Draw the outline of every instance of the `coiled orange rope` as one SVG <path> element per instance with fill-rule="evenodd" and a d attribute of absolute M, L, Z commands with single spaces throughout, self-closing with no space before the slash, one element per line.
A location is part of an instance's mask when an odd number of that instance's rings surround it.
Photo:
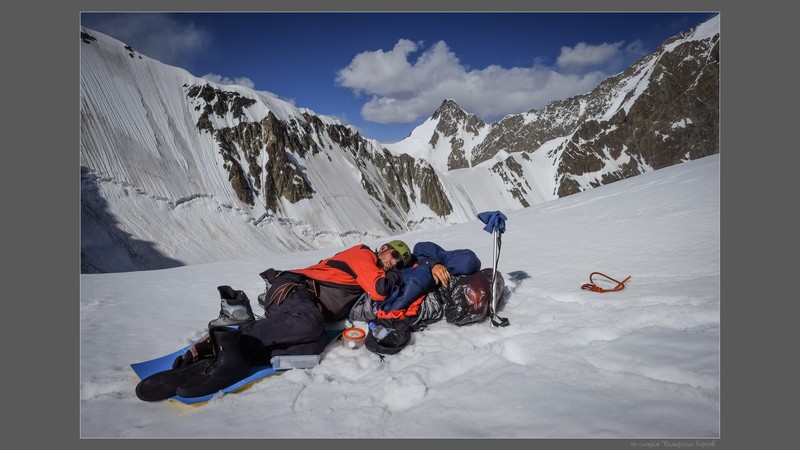
<path fill-rule="evenodd" d="M 585 290 L 590 290 L 594 292 L 598 292 L 602 293 L 619 291 L 625 288 L 624 282 L 625 284 L 631 277 L 630 275 L 622 281 L 619 281 L 599 272 L 592 272 L 589 277 L 590 283 L 585 284 L 580 287 Z M 599 275 L 617 283 L 616 287 L 609 289 L 605 289 L 598 286 L 594 283 L 593 278 L 594 275 Z"/>

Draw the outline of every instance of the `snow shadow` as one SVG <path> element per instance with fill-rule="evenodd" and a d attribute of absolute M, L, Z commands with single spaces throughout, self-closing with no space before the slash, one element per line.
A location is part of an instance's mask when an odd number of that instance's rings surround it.
<path fill-rule="evenodd" d="M 498 301 L 497 306 L 497 312 L 501 312 L 504 308 L 509 298 L 517 288 L 521 282 L 531 277 L 528 273 L 524 271 L 519 270 L 517 271 L 509 272 L 504 275 L 504 281 L 505 285 L 501 297 Z"/>
<path fill-rule="evenodd" d="M 99 193 L 98 176 L 86 167 L 81 166 L 81 266 L 81 273 L 108 273 L 163 269 L 184 266 L 182 262 L 166 256 L 156 249 L 154 243 L 137 239 L 119 227 L 119 223 L 108 209 L 108 203 Z"/>

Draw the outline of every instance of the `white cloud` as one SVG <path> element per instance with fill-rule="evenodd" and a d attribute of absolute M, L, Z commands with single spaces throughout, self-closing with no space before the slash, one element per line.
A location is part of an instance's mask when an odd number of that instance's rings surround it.
<path fill-rule="evenodd" d="M 648 53 L 645 49 L 643 41 L 637 39 L 626 46 L 625 49 L 628 54 L 633 55 L 640 57 L 645 55 Z"/>
<path fill-rule="evenodd" d="M 238 85 L 246 87 L 253 89 L 255 87 L 254 82 L 250 79 L 246 77 L 241 77 L 233 78 L 225 77 L 221 75 L 212 73 L 207 74 L 200 77 L 208 81 L 220 84 L 229 85 Z"/>
<path fill-rule="evenodd" d="M 444 41 L 439 41 L 426 50 L 413 62 L 409 57 L 424 45 L 401 38 L 391 51 L 380 50 L 363 52 L 356 55 L 348 66 L 338 72 L 336 81 L 339 86 L 350 88 L 358 95 L 365 94 L 369 96 L 361 111 L 365 120 L 381 123 L 407 123 L 432 114 L 445 98 L 452 98 L 467 111 L 487 120 L 493 120 L 507 114 L 519 113 L 544 106 L 550 101 L 588 92 L 609 75 L 600 71 L 563 74 L 541 65 L 505 68 L 494 64 L 483 69 L 467 69 Z"/>
<path fill-rule="evenodd" d="M 620 51 L 623 41 L 619 41 L 614 43 L 605 43 L 598 45 L 591 45 L 581 42 L 572 48 L 568 47 L 561 47 L 561 52 L 557 60 L 558 67 L 572 72 L 576 72 L 582 70 L 587 67 L 593 67 L 602 66 L 616 59 L 620 56 Z"/>
<path fill-rule="evenodd" d="M 350 88 L 359 93 L 366 93 L 395 98 L 409 98 L 421 89 L 430 89 L 440 81 L 459 76 L 464 72 L 456 56 L 449 50 L 444 42 L 438 42 L 420 56 L 413 66 L 408 59 L 410 54 L 416 52 L 422 43 L 415 43 L 406 39 L 400 39 L 390 51 L 386 52 L 379 50 L 372 52 L 363 52 L 356 55 L 347 67 L 339 71 L 336 82 L 341 86 Z"/>

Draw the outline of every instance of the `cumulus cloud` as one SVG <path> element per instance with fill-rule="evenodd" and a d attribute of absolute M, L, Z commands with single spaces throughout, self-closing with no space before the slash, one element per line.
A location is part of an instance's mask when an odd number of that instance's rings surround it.
<path fill-rule="evenodd" d="M 207 74 L 200 77 L 208 81 L 220 84 L 229 85 L 238 85 L 246 87 L 253 89 L 255 87 L 254 82 L 250 79 L 246 77 L 237 77 L 235 78 L 225 77 L 221 75 L 212 73 Z"/>
<path fill-rule="evenodd" d="M 432 114 L 445 98 L 452 98 L 465 110 L 487 120 L 493 120 L 507 114 L 514 114 L 545 106 L 548 102 L 587 92 L 596 86 L 609 75 L 599 70 L 586 72 L 574 71 L 559 72 L 539 64 L 528 67 L 505 68 L 494 64 L 483 69 L 470 69 L 463 65 L 445 42 L 439 41 L 424 50 L 423 43 L 400 39 L 390 51 L 377 50 L 358 53 L 349 65 L 338 72 L 336 81 L 339 86 L 351 89 L 358 95 L 368 97 L 361 111 L 363 119 L 383 124 L 411 122 Z M 580 50 L 572 49 L 564 63 L 576 65 L 580 60 Z M 616 43 L 605 47 L 608 57 L 613 56 Z M 600 62 L 599 52 L 595 52 L 595 65 Z M 584 52 L 583 61 L 588 62 L 589 52 Z M 411 56 L 421 50 L 421 54 L 415 59 Z"/>
<path fill-rule="evenodd" d="M 635 40 L 627 45 L 625 49 L 628 54 L 633 55 L 639 57 L 646 55 L 648 53 L 645 49 L 643 42 L 640 40 Z"/>
<path fill-rule="evenodd" d="M 341 86 L 350 88 L 359 93 L 366 93 L 393 98 L 408 98 L 415 95 L 421 89 L 430 89 L 439 82 L 463 75 L 464 71 L 457 58 L 448 48 L 444 42 L 438 42 L 420 56 L 413 65 L 407 60 L 410 54 L 416 52 L 422 43 L 416 43 L 406 39 L 400 39 L 390 51 L 386 52 L 379 50 L 371 52 L 363 52 L 356 55 L 347 67 L 339 71 L 336 82 Z"/>
<path fill-rule="evenodd" d="M 623 44 L 623 41 L 612 43 L 605 43 L 598 45 L 590 45 L 582 42 L 573 47 L 561 47 L 561 52 L 556 62 L 559 68 L 573 72 L 582 70 L 587 67 L 595 67 L 605 65 L 610 61 L 615 60 L 620 57 L 620 49 Z"/>

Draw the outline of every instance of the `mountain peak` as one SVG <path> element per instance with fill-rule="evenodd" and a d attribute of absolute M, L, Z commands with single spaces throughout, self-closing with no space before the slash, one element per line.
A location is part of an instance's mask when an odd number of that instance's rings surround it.
<path fill-rule="evenodd" d="M 432 116 L 432 118 L 436 119 L 441 117 L 444 118 L 446 117 L 459 118 L 467 116 L 467 114 L 454 100 L 450 99 L 445 99 L 439 107 Z"/>
<path fill-rule="evenodd" d="M 440 106 L 430 118 L 438 121 L 436 129 L 444 136 L 451 136 L 455 135 L 458 129 L 464 129 L 475 136 L 485 124 L 481 119 L 474 115 L 466 112 L 452 99 L 445 99 Z"/>

